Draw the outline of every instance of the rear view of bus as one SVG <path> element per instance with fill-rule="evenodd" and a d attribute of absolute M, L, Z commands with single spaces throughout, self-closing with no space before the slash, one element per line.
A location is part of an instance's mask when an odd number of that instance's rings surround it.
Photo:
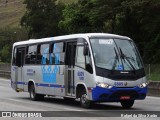
<path fill-rule="evenodd" d="M 129 108 L 133 106 L 135 100 L 141 100 L 145 99 L 147 91 L 147 87 L 148 83 L 145 74 L 143 63 L 139 53 L 134 43 L 130 38 L 124 37 L 115 37 L 115 35 L 112 39 L 112 37 L 91 37 L 90 40 L 91 47 L 93 55 L 95 70 L 96 77 L 95 78 L 96 87 L 92 89 L 92 97 L 93 101 L 116 102 L 120 102 L 123 107 L 125 108 Z"/>

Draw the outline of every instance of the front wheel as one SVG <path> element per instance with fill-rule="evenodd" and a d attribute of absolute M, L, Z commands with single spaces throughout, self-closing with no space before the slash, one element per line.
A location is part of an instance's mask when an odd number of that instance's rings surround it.
<path fill-rule="evenodd" d="M 93 104 L 93 102 L 89 100 L 88 100 L 86 92 L 82 93 L 80 100 L 81 104 L 81 106 L 85 108 L 90 108 Z"/>
<path fill-rule="evenodd" d="M 121 104 L 123 108 L 131 108 L 133 106 L 134 102 L 134 100 L 124 100 L 126 101 L 121 101 Z"/>
<path fill-rule="evenodd" d="M 30 99 L 34 101 L 43 100 L 44 99 L 44 95 L 38 94 L 35 92 L 35 88 L 34 85 L 31 85 L 29 89 L 29 91 Z"/>

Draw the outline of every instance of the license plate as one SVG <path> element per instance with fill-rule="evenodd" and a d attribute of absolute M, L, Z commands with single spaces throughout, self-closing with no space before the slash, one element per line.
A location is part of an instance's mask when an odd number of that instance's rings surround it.
<path fill-rule="evenodd" d="M 121 96 L 120 99 L 122 100 L 126 100 L 130 99 L 130 96 Z"/>

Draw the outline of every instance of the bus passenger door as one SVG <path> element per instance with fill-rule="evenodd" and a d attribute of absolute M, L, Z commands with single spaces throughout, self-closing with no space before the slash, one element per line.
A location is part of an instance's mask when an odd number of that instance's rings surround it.
<path fill-rule="evenodd" d="M 71 42 L 69 42 L 67 43 L 66 56 L 66 80 L 67 78 L 66 85 L 66 94 L 69 96 L 75 96 L 75 91 L 74 76 L 74 70 L 75 72 L 74 68 L 75 64 L 75 59 L 76 45 L 77 42 L 75 41 Z"/>
<path fill-rule="evenodd" d="M 24 60 L 25 52 L 25 47 L 20 47 L 22 48 L 17 48 L 16 59 L 16 70 L 17 68 L 15 75 L 15 79 L 17 91 L 18 89 L 22 90 L 24 89 L 23 86 L 24 88 L 24 84 L 23 71 Z"/>

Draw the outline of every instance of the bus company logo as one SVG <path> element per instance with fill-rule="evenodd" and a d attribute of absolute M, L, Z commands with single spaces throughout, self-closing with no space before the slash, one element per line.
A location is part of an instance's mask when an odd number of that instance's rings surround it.
<path fill-rule="evenodd" d="M 2 117 L 12 117 L 11 114 L 11 112 L 2 112 Z"/>
<path fill-rule="evenodd" d="M 46 65 L 42 65 L 42 70 L 43 82 L 55 83 L 56 81 L 56 75 L 58 71 L 58 69 L 59 69 L 57 65 L 53 67 L 52 67 L 49 65 L 50 66 Z"/>
<path fill-rule="evenodd" d="M 50 54 L 49 64 L 51 65 L 47 65 L 47 59 L 48 61 L 47 54 L 49 50 L 49 48 L 46 48 L 43 53 L 42 58 L 42 64 L 41 62 L 42 66 L 41 68 L 42 70 L 43 82 L 54 83 L 56 82 L 56 76 L 59 70 L 59 66 L 58 66 L 60 63 L 60 57 L 59 53 L 55 53 L 54 55 L 55 57 L 54 59 L 56 60 L 53 60 L 52 56 Z M 56 50 L 58 47 L 57 48 L 56 44 L 54 44 L 54 51 L 56 51 Z M 56 63 L 52 63 L 52 61 L 56 61 L 54 62 Z M 55 64 L 54 66 L 51 64 Z"/>

